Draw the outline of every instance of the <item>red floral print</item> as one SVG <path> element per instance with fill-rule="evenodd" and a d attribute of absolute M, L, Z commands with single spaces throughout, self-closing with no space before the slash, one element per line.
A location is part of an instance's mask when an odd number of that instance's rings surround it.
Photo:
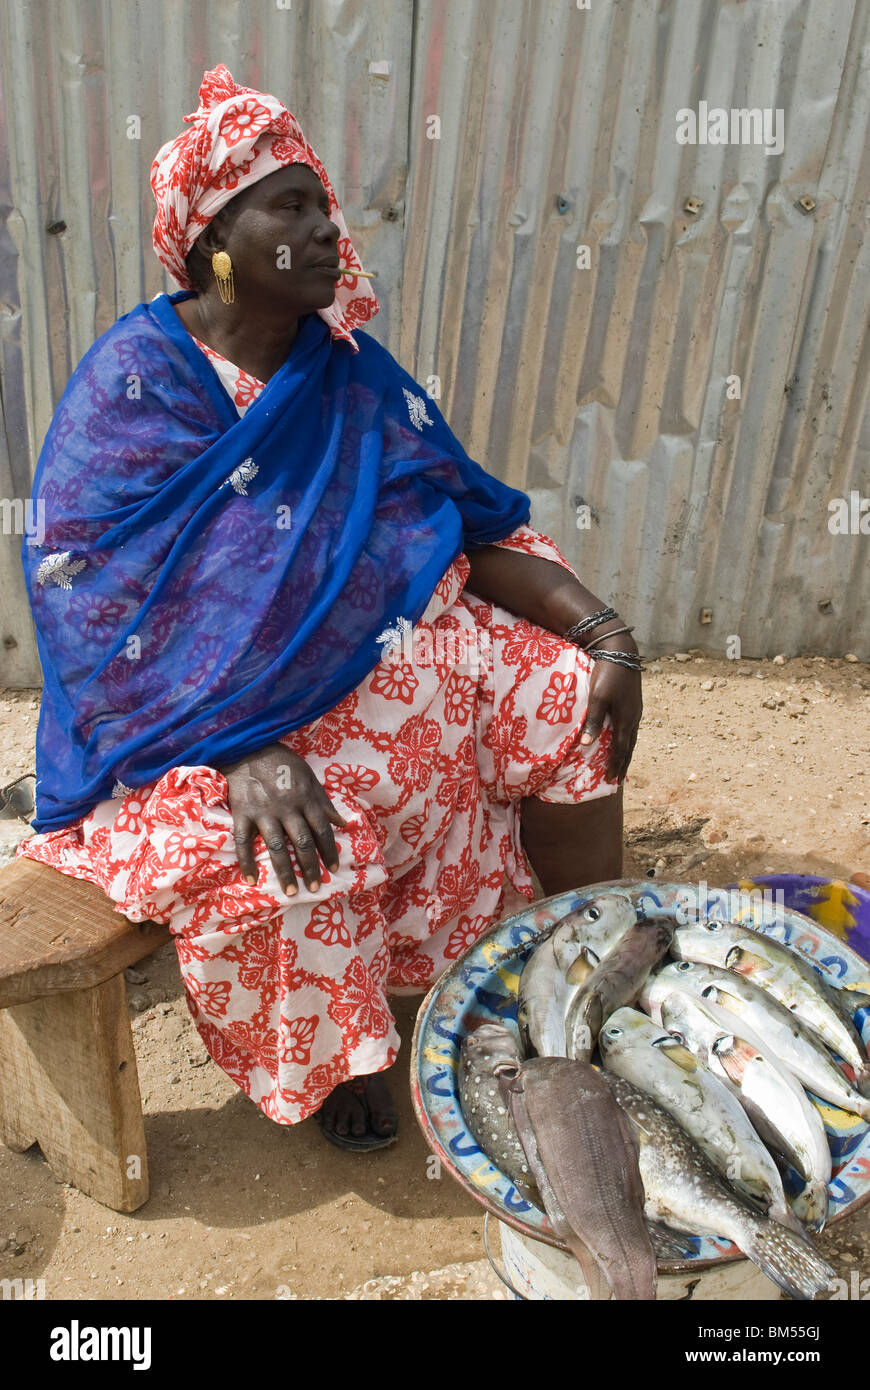
<path fill-rule="evenodd" d="M 579 745 L 579 726 L 586 709 L 591 662 L 575 647 L 463 591 L 469 564 L 462 554 L 442 579 L 414 633 L 429 628 L 434 641 L 459 635 L 477 651 L 492 643 L 492 660 L 475 675 L 461 661 L 451 664 L 449 641 L 441 641 L 445 659 L 407 667 L 416 682 L 409 701 L 388 697 L 395 671 L 386 663 L 321 719 L 280 739 L 307 761 L 347 825 L 332 827 L 340 859 L 338 871 L 323 870 L 321 889 L 284 896 L 261 837 L 254 839 L 258 883 L 246 884 L 236 858 L 225 776 L 203 765 L 174 767 L 153 783 L 101 804 L 73 826 L 25 840 L 18 852 L 100 885 L 130 921 L 167 921 L 173 934 L 190 1012 L 212 1059 L 277 1123 L 294 1124 L 312 1114 L 340 1081 L 391 1066 L 400 1044 L 386 996 L 390 990 L 424 990 L 494 923 L 532 896 L 532 882 L 521 844 L 518 805 L 527 794 L 564 804 L 610 795 L 616 788 L 605 781 L 610 725 L 589 749 Z M 565 563 L 551 541 L 523 526 L 499 545 Z"/>
<path fill-rule="evenodd" d="M 565 674 L 554 672 L 549 682 L 536 712 L 537 717 L 553 724 L 571 722 L 576 688 L 576 674 L 572 672 Z"/>

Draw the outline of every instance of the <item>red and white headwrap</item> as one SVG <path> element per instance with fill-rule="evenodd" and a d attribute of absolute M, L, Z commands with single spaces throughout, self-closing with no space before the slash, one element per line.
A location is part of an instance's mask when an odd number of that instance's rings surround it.
<path fill-rule="evenodd" d="M 203 76 L 197 111 L 183 118 L 191 127 L 159 150 L 151 168 L 151 184 L 158 206 L 153 228 L 153 243 L 157 256 L 184 289 L 193 289 L 184 261 L 198 236 L 220 209 L 243 189 L 286 165 L 303 163 L 315 170 L 328 195 L 331 219 L 341 231 L 337 249 L 341 264 L 362 269 L 328 176 L 294 116 L 276 97 L 236 84 L 223 63 Z M 372 318 L 380 306 L 368 281 L 346 273 L 338 283 L 333 305 L 318 312 L 328 325 L 333 338 L 344 338 L 357 349 L 351 330 Z"/>

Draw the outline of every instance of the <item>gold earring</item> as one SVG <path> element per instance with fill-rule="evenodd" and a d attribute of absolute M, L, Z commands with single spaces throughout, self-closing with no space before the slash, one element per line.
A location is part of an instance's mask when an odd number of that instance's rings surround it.
<path fill-rule="evenodd" d="M 234 302 L 234 292 L 233 269 L 231 258 L 225 251 L 214 252 L 212 259 L 212 267 L 217 283 L 220 296 L 223 303 L 229 304 Z"/>

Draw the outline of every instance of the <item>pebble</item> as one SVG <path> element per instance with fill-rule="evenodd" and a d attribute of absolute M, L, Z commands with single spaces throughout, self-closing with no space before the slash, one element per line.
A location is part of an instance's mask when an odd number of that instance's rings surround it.
<path fill-rule="evenodd" d="M 772 663 L 778 665 L 784 665 L 786 662 L 786 656 L 783 654 L 776 654 L 772 659 Z"/>
<path fill-rule="evenodd" d="M 859 660 L 858 656 L 854 653 L 850 652 L 844 655 L 844 661 L 851 663 L 857 663 Z"/>
<path fill-rule="evenodd" d="M 142 985 L 147 982 L 148 976 L 140 971 L 133 967 L 128 967 L 124 972 L 126 981 L 131 984 L 136 985 Z"/>
<path fill-rule="evenodd" d="M 678 652 L 674 654 L 675 656 L 675 660 L 682 663 L 690 662 L 692 656 L 686 652 Z"/>
<path fill-rule="evenodd" d="M 150 1007 L 150 1002 L 147 996 L 140 992 L 135 992 L 129 998 L 130 1005 L 137 1013 L 142 1013 Z"/>
<path fill-rule="evenodd" d="M 711 678 L 702 683 L 700 688 L 705 691 L 710 691 L 714 689 L 714 682 Z"/>

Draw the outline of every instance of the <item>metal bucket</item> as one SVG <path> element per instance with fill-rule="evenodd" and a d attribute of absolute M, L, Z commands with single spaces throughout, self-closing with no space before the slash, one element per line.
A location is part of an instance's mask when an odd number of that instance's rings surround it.
<path fill-rule="evenodd" d="M 589 1298 L 579 1264 L 571 1255 L 522 1234 L 500 1220 L 498 1224 L 503 1268 L 501 1276 L 513 1289 L 515 1296 L 531 1301 L 583 1301 Z M 694 1272 L 690 1270 L 672 1274 L 658 1273 L 656 1301 L 703 1300 L 743 1300 L 747 1301 L 780 1300 L 780 1290 L 748 1260 L 743 1259 Z"/>

